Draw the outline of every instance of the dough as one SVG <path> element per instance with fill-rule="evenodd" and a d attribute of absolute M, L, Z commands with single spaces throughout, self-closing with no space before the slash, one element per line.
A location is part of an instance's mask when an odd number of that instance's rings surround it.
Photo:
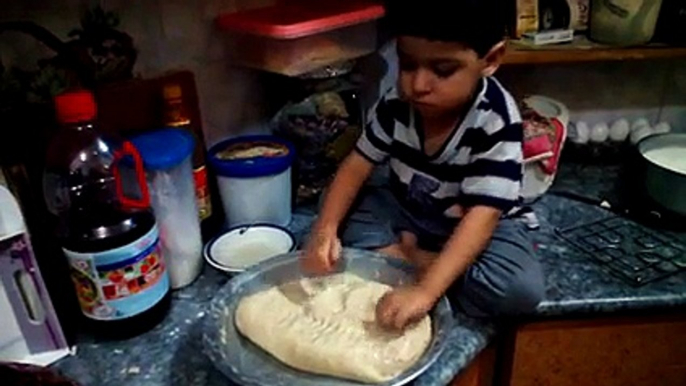
<path fill-rule="evenodd" d="M 421 356 L 430 344 L 432 334 L 430 317 L 426 317 L 420 322 L 401 333 L 389 333 L 377 326 L 375 314 L 376 301 L 391 288 L 381 283 L 364 280 L 352 274 L 338 274 L 322 278 L 305 279 L 275 287 L 250 295 L 240 301 L 235 316 L 236 327 L 247 338 L 284 363 L 300 370 L 370 383 L 383 382 L 395 378 L 413 365 Z"/>

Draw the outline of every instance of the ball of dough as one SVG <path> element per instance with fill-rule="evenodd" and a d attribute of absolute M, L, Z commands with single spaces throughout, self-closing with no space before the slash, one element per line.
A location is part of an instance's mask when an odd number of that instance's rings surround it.
<path fill-rule="evenodd" d="M 285 364 L 300 370 L 363 382 L 374 383 L 389 381 L 406 371 L 419 360 L 430 344 L 432 335 L 430 317 L 426 317 L 400 334 L 386 332 L 376 325 L 375 307 L 378 301 L 391 287 L 380 283 L 366 280 L 350 274 L 337 274 L 325 278 L 306 279 L 265 290 L 248 296 L 240 301 L 235 314 L 235 325 L 243 335 Z M 300 296 L 292 296 L 297 292 Z"/>

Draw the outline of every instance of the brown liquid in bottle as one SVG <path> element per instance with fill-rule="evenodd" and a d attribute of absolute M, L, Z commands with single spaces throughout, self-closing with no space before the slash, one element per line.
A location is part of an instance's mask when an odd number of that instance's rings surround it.
<path fill-rule="evenodd" d="M 186 129 L 194 135 L 196 142 L 196 146 L 193 153 L 193 173 L 195 185 L 197 203 L 201 225 L 203 239 L 207 240 L 212 237 L 217 229 L 215 218 L 220 217 L 213 214 L 216 210 L 212 200 L 212 185 L 208 175 L 204 144 L 204 136 L 198 124 L 192 121 L 191 117 L 184 103 L 182 89 L 178 84 L 167 84 L 163 89 L 164 107 L 163 111 L 164 117 L 164 125 L 168 127 L 173 127 Z"/>
<path fill-rule="evenodd" d="M 44 195 L 50 211 L 59 217 L 60 242 L 69 262 L 71 277 L 87 325 L 96 335 L 114 338 L 130 337 L 154 327 L 165 317 L 170 304 L 170 285 L 165 263 L 159 247 L 159 238 L 155 219 L 144 199 L 135 200 L 121 196 L 117 185 L 122 183 L 115 172 L 118 157 L 134 147 L 121 146 L 117 141 L 102 138 L 95 127 L 96 110 L 92 95 L 85 91 L 77 91 L 58 96 L 56 100 L 58 115 L 62 127 L 48 149 L 44 182 Z M 137 204 L 132 206 L 126 202 Z"/>

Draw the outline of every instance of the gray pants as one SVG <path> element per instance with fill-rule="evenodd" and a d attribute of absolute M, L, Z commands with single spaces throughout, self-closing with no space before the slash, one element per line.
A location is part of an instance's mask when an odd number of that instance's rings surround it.
<path fill-rule="evenodd" d="M 475 317 L 494 317 L 531 313 L 542 299 L 544 294 L 544 284 L 541 266 L 534 256 L 533 247 L 523 224 L 511 219 L 502 219 L 496 229 L 489 246 L 467 271 L 464 276 L 456 281 L 446 294 L 451 301 L 459 306 L 468 314 Z M 425 227 L 418 226 L 416 221 L 406 215 L 390 191 L 379 187 L 366 187 L 361 192 L 357 203 L 346 223 L 342 237 L 342 242 L 345 246 L 364 249 L 379 249 L 397 242 L 400 231 L 410 231 L 418 237 L 420 248 L 427 250 L 439 252 L 455 228 L 437 229 L 427 232 Z"/>

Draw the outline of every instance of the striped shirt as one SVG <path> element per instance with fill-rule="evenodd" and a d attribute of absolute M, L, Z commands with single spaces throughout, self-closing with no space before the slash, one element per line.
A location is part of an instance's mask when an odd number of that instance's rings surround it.
<path fill-rule="evenodd" d="M 356 150 L 375 165 L 389 161 L 391 172 L 390 187 L 406 213 L 416 224 L 429 231 L 437 227 L 455 227 L 466 208 L 483 205 L 499 209 L 506 213 L 519 205 L 522 176 L 522 149 L 523 133 L 521 117 L 514 99 L 495 78 L 483 78 L 472 105 L 462 121 L 453 130 L 439 151 L 429 157 L 424 151 L 421 118 L 408 104 L 400 99 L 395 89 L 391 89 L 374 107 L 364 131 L 357 143 Z"/>

